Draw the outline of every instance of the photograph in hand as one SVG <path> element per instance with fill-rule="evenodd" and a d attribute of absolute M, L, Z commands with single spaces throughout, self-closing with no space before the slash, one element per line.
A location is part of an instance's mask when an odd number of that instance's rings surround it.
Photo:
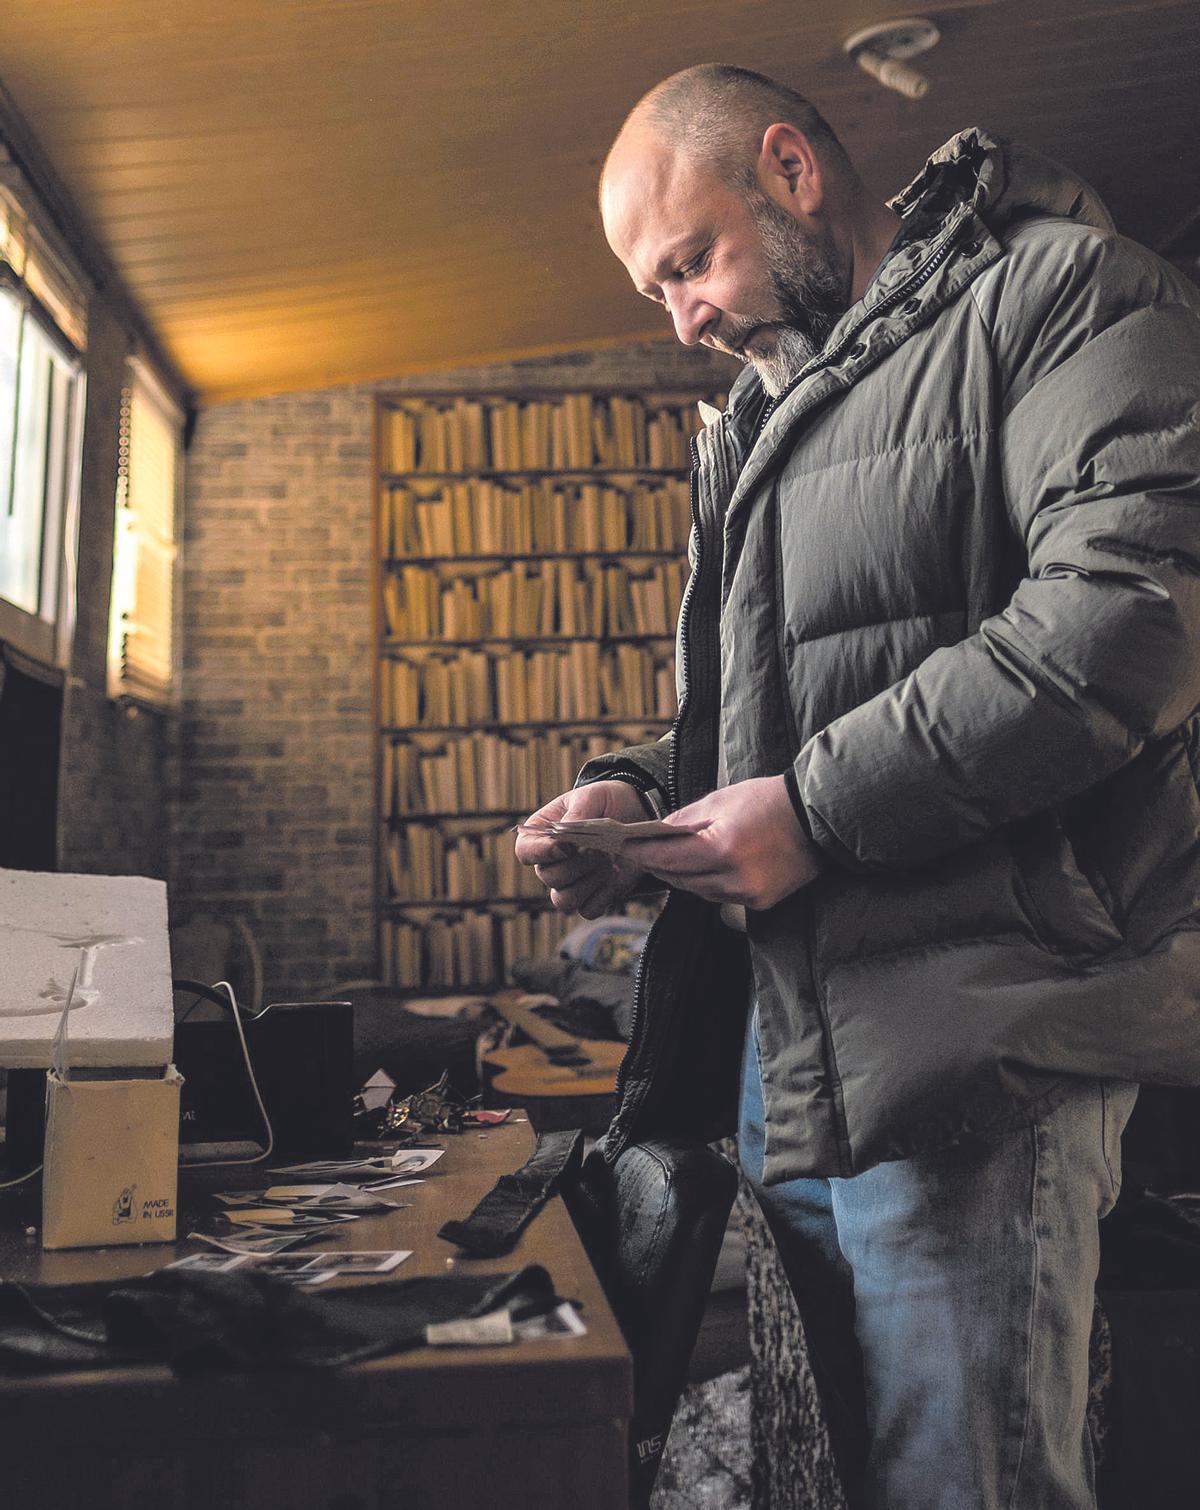
<path fill-rule="evenodd" d="M 629 841 L 677 838 L 697 832 L 695 828 L 672 824 L 657 819 L 627 822 L 605 817 L 567 819 L 551 822 L 528 822 L 516 825 L 516 832 L 547 836 L 581 849 L 611 854 L 619 853 Z"/>

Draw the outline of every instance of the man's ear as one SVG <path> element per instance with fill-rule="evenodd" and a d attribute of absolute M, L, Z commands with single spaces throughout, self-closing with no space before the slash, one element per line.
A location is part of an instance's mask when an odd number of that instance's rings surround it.
<path fill-rule="evenodd" d="M 763 136 L 758 164 L 759 187 L 773 200 L 790 211 L 812 216 L 821 208 L 824 198 L 824 188 L 821 164 L 809 137 L 793 125 L 781 122 L 769 126 Z"/>

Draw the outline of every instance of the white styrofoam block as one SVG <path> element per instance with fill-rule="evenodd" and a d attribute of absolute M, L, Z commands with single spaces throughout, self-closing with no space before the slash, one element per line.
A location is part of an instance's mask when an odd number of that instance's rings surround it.
<path fill-rule="evenodd" d="M 69 1019 L 67 1062 L 71 1067 L 165 1067 L 172 1057 L 173 1009 L 165 882 L 142 877 L 51 874 L 0 869 L 0 1067 L 49 1067 L 53 1043 L 73 975 L 79 969 Z"/>

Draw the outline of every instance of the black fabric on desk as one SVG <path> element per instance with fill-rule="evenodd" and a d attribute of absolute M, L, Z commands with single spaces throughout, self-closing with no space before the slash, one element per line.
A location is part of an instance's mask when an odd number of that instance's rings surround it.
<path fill-rule="evenodd" d="M 442 1275 L 379 1283 L 314 1295 L 282 1280 L 251 1273 L 214 1274 L 184 1270 L 162 1270 L 141 1279 L 113 1286 L 30 1287 L 0 1283 L 0 1366 L 24 1372 L 100 1367 L 131 1362 L 164 1362 L 181 1374 L 224 1369 L 311 1368 L 333 1367 L 423 1346 L 425 1326 L 509 1308 L 515 1319 L 546 1313 L 559 1303 L 549 1273 L 532 1264 L 507 1275 Z"/>
<path fill-rule="evenodd" d="M 447 1222 L 439 1229 L 438 1236 L 455 1244 L 472 1257 L 498 1257 L 510 1252 L 524 1227 L 562 1183 L 573 1183 L 578 1174 L 582 1156 L 582 1131 L 574 1130 L 545 1132 L 539 1135 L 534 1153 L 518 1171 L 501 1177 L 493 1189 L 479 1202 L 466 1219 Z"/>
<path fill-rule="evenodd" d="M 474 1047 L 484 1024 L 472 1016 L 443 1018 L 427 1017 L 405 1010 L 403 994 L 386 987 L 353 988 L 343 993 L 353 1004 L 354 1032 L 354 1083 L 356 1088 L 381 1067 L 396 1083 L 398 1094 L 405 1095 L 425 1089 L 448 1070 L 453 1086 L 468 1097 L 479 1089 Z"/>

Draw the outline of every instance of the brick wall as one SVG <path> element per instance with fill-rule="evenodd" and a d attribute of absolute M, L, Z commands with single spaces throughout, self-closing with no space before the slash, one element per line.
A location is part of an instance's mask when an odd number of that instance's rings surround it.
<path fill-rule="evenodd" d="M 375 973 L 374 929 L 373 534 L 372 428 L 374 387 L 360 386 L 217 405 L 202 409 L 188 460 L 183 593 L 183 707 L 173 786 L 172 908 L 178 919 L 200 909 L 248 922 L 263 949 L 269 993 L 321 993 L 339 980 Z M 706 388 L 728 384 L 729 365 L 670 343 L 647 345 L 409 378 L 376 386 L 394 390 L 649 386 Z"/>

